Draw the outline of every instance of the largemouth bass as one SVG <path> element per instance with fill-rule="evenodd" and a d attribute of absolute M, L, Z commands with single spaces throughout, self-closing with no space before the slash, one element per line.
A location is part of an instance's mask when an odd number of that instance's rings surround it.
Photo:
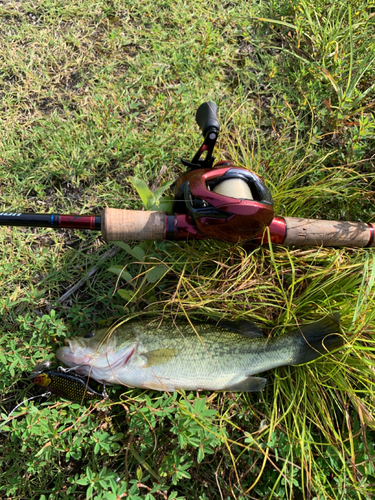
<path fill-rule="evenodd" d="M 237 391 L 257 391 L 263 389 L 266 383 L 266 378 L 254 377 L 253 375 L 279 366 L 301 364 L 313 360 L 343 344 L 339 326 L 340 316 L 336 313 L 312 324 L 306 325 L 282 336 L 274 338 L 264 338 L 262 331 L 255 324 L 246 322 L 213 324 L 197 323 L 194 330 L 188 322 L 164 320 L 161 324 L 157 322 L 134 320 L 125 323 L 108 335 L 108 329 L 101 329 L 82 337 L 75 337 L 66 341 L 67 346 L 59 348 L 56 354 L 57 358 L 80 374 L 88 376 L 102 383 L 113 384 L 117 383 L 133 387 L 147 388 L 161 391 L 188 390 Z"/>

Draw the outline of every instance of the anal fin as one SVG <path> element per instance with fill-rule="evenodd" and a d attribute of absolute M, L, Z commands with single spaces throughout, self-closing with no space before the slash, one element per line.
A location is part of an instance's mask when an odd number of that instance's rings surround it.
<path fill-rule="evenodd" d="M 264 389 L 267 381 L 267 379 L 262 377 L 257 377 L 249 376 L 244 379 L 238 382 L 233 382 L 235 383 L 231 384 L 220 390 L 224 391 L 243 392 L 251 392 L 260 391 Z"/>

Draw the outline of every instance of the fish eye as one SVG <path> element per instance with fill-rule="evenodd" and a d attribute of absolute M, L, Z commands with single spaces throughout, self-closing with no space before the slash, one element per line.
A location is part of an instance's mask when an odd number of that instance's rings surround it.
<path fill-rule="evenodd" d="M 92 332 L 88 332 L 84 337 L 85 338 L 91 338 L 95 335 L 95 331 L 90 331 Z"/>

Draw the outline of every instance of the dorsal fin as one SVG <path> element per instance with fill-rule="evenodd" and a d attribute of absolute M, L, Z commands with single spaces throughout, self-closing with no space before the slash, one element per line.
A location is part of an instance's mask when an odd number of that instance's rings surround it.
<path fill-rule="evenodd" d="M 255 324 L 251 322 L 245 320 L 233 321 L 229 321 L 223 320 L 225 321 L 221 321 L 216 325 L 222 328 L 232 331 L 241 335 L 245 337 L 252 338 L 259 338 L 263 337 L 263 333 L 262 329 Z"/>

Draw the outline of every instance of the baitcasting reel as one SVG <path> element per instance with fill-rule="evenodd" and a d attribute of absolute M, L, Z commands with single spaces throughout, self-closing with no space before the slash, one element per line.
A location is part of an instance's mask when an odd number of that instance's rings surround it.
<path fill-rule="evenodd" d="M 204 141 L 191 162 L 182 161 L 190 170 L 177 180 L 175 184 L 175 194 L 174 211 L 177 215 L 172 239 L 184 239 L 192 234 L 196 238 L 202 237 L 219 239 L 231 242 L 237 242 L 251 239 L 263 232 L 265 228 L 270 224 L 274 217 L 272 197 L 262 180 L 254 173 L 244 168 L 234 166 L 231 162 L 223 161 L 213 165 L 214 159 L 212 153 L 219 134 L 219 124 L 216 117 L 217 107 L 212 101 L 201 105 L 197 111 L 196 120 L 203 133 Z M 206 156 L 201 158 L 205 152 Z"/>

